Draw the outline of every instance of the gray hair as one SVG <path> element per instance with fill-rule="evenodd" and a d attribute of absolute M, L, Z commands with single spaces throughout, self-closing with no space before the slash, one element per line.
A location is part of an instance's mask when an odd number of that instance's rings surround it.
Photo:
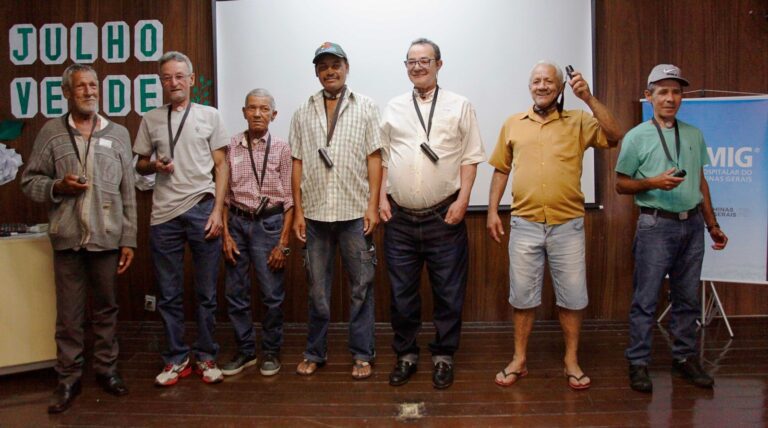
<path fill-rule="evenodd" d="M 439 46 L 434 42 L 426 38 L 419 38 L 413 41 L 412 41 L 409 47 L 409 48 L 415 45 L 427 44 L 431 46 L 433 49 L 435 54 L 435 58 L 436 60 L 440 60 L 441 58 L 441 54 Z M 406 54 L 406 58 L 407 60 L 407 56 Z"/>
<path fill-rule="evenodd" d="M 183 62 L 187 65 L 188 69 L 190 75 L 194 73 L 192 64 L 189 58 L 184 54 L 180 52 L 176 51 L 168 51 L 162 55 L 158 61 L 158 69 L 162 68 L 164 64 L 170 61 L 174 61 Z"/>
<path fill-rule="evenodd" d="M 530 75 L 531 76 L 536 68 L 541 65 L 546 65 L 551 67 L 555 69 L 556 73 L 557 80 L 561 85 L 564 80 L 564 77 L 562 69 L 557 63 L 551 60 L 539 60 L 532 68 L 529 77 Z M 529 78 L 530 83 L 530 77 Z"/>
<path fill-rule="evenodd" d="M 66 68 L 62 75 L 62 79 L 61 83 L 62 89 L 66 88 L 71 90 L 72 80 L 72 75 L 77 72 L 90 72 L 98 81 L 98 76 L 95 70 L 91 66 L 83 64 L 78 63 L 74 63 Z"/>
<path fill-rule="evenodd" d="M 250 96 L 257 97 L 264 97 L 269 99 L 270 103 L 270 107 L 274 112 L 276 107 L 274 98 L 268 90 L 261 88 L 257 88 L 252 90 L 246 95 L 245 100 L 245 104 L 247 107 L 248 99 Z"/>

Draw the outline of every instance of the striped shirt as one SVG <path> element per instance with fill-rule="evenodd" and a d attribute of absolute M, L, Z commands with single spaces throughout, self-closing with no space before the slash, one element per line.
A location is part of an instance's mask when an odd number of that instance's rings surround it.
<path fill-rule="evenodd" d="M 377 106 L 370 98 L 347 89 L 346 93 L 341 101 L 341 109 L 330 145 L 326 147 L 327 129 L 327 122 L 322 91 L 318 92 L 309 98 L 294 114 L 291 122 L 289 138 L 293 158 L 302 161 L 301 193 L 304 216 L 312 220 L 329 222 L 350 220 L 363 217 L 368 205 L 369 195 L 367 157 L 382 148 L 378 127 L 380 116 Z M 323 163 L 317 151 L 324 146 L 334 165 L 330 169 Z"/>
<path fill-rule="evenodd" d="M 253 140 L 253 158 L 256 170 L 262 183 L 261 191 L 254 175 L 250 157 L 248 153 L 248 147 L 246 131 L 234 135 L 226 149 L 226 156 L 230 172 L 229 188 L 225 200 L 227 206 L 233 204 L 239 208 L 251 211 L 257 209 L 259 196 L 269 196 L 269 207 L 282 204 L 285 212 L 294 206 L 291 190 L 291 172 L 292 164 L 290 147 L 286 141 L 277 137 L 272 137 L 269 155 L 267 161 L 265 176 L 261 177 L 267 141 L 271 134 L 265 134 L 263 138 Z"/>

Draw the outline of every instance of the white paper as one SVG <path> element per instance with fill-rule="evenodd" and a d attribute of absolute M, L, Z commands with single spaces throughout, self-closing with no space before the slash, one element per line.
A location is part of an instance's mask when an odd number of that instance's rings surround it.
<path fill-rule="evenodd" d="M 13 148 L 9 148 L 4 144 L 0 143 L 0 186 L 14 180 L 18 171 L 18 169 L 23 163 L 21 156 Z"/>

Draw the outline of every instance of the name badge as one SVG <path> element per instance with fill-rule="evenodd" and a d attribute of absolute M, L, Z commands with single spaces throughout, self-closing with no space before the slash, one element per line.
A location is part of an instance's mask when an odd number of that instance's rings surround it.
<path fill-rule="evenodd" d="M 234 156 L 232 160 L 232 164 L 234 165 L 238 164 L 242 162 L 243 158 L 242 156 Z"/>
<path fill-rule="evenodd" d="M 99 145 L 107 148 L 111 148 L 112 146 L 112 141 L 110 140 L 104 139 L 100 139 L 99 141 Z"/>

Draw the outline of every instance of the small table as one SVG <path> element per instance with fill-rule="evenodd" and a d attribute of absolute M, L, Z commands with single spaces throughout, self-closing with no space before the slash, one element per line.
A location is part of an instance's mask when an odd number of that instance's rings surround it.
<path fill-rule="evenodd" d="M 47 233 L 33 233 L 0 238 L 0 325 L 3 329 L 0 339 L 0 375 L 43 368 L 52 367 L 56 361 L 55 327 L 56 319 L 56 296 L 53 263 L 53 251 Z"/>

